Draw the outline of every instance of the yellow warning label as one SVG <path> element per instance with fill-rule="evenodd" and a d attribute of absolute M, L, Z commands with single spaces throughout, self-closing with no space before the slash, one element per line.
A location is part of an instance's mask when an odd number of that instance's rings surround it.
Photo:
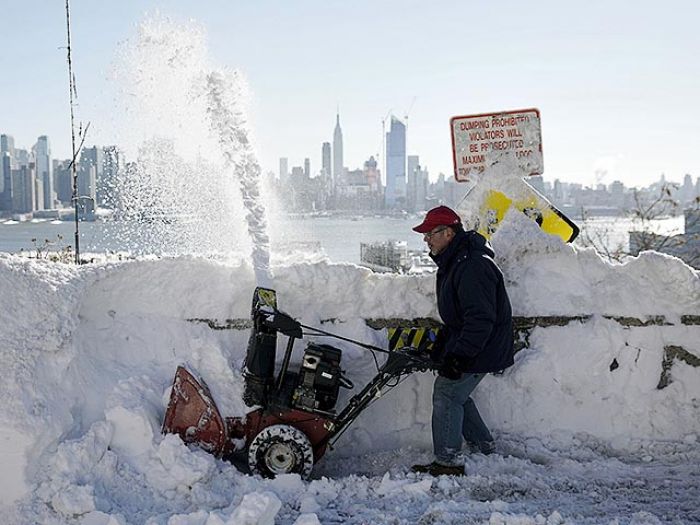
<path fill-rule="evenodd" d="M 421 351 L 430 351 L 434 340 L 440 328 L 406 327 L 400 327 L 398 328 L 388 328 L 389 350 L 392 351 L 404 348 L 415 348 Z"/>
<path fill-rule="evenodd" d="M 480 209 L 480 225 L 478 232 L 488 238 L 495 232 L 508 210 L 513 207 L 521 211 L 526 215 L 536 221 L 546 233 L 558 236 L 565 242 L 572 242 L 579 233 L 578 227 L 554 206 L 545 199 L 533 191 L 529 196 L 514 201 L 502 192 L 490 189 Z"/>

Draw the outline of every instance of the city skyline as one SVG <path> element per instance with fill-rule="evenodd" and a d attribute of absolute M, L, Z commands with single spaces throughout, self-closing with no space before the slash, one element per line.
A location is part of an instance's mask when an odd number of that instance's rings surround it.
<path fill-rule="evenodd" d="M 325 171 L 331 177 L 332 171 L 330 160 L 332 149 L 329 142 L 323 142 L 321 146 L 321 164 L 315 169 L 309 165 L 309 156 L 281 157 L 277 159 L 278 163 L 275 169 L 266 170 L 267 175 L 273 174 L 277 179 L 283 179 L 282 173 L 289 175 L 293 168 L 300 168 L 305 171 L 309 168 L 307 175 L 311 178 L 322 177 L 324 173 L 324 153 L 328 150 L 328 166 L 331 168 Z M 672 184 L 681 185 L 688 176 L 697 181 L 700 177 L 691 173 L 687 173 L 676 178 L 668 177 L 663 173 L 649 183 L 630 185 L 616 179 L 607 181 L 595 181 L 589 182 L 573 180 L 565 180 L 545 174 L 540 177 L 544 181 L 553 183 L 558 180 L 570 184 L 577 185 L 583 188 L 598 189 L 602 186 L 607 188 L 621 182 L 628 189 L 642 189 L 663 181 Z M 12 147 L 20 155 L 24 157 L 23 163 L 36 162 L 35 156 L 37 147 L 43 142 L 54 143 L 46 134 L 38 135 L 32 144 L 22 144 L 17 141 L 13 133 L 0 130 L 3 139 L 7 138 L 11 141 Z M 406 168 L 404 180 L 405 185 L 410 184 L 409 175 L 413 172 L 411 164 L 413 158 L 414 167 L 421 167 L 422 162 L 417 162 L 421 155 L 414 155 L 406 154 L 405 164 Z M 96 148 L 120 150 L 118 145 L 102 145 L 87 143 L 78 152 L 78 160 L 82 159 L 83 153 Z M 62 156 L 53 154 L 53 147 L 47 145 L 48 153 L 43 153 L 50 158 L 53 163 L 66 164 L 70 163 L 70 155 Z M 360 168 L 371 158 L 367 157 L 359 166 L 343 166 L 345 172 Z M 431 183 L 436 181 L 439 175 L 434 174 L 430 178 Z M 376 166 L 384 178 L 383 167 Z M 531 182 L 537 178 L 523 177 Z M 53 171 L 52 166 L 48 166 L 48 173 Z M 448 179 L 452 178 L 451 174 L 444 174 Z"/>
<path fill-rule="evenodd" d="M 442 174 L 432 183 L 417 154 L 405 156 L 405 128 L 395 120 L 387 136 L 389 155 L 389 186 L 382 185 L 376 160 L 371 156 L 359 170 L 345 167 L 335 176 L 331 170 L 331 146 L 326 142 L 322 144 L 323 168 L 313 177 L 309 158 L 305 157 L 303 166 L 290 166 L 287 158 L 279 158 L 279 173 L 268 172 L 261 181 L 273 197 L 280 200 L 287 212 L 364 211 L 374 213 L 419 212 L 441 204 L 456 206 L 469 188 Z M 31 218 L 67 218 L 71 213 L 72 177 L 69 159 L 52 159 L 49 136 L 41 135 L 30 151 L 16 144 L 13 136 L 0 133 L 0 216 L 16 217 L 20 220 Z M 163 187 L 143 187 L 142 183 L 158 173 L 158 166 L 179 164 L 178 152 L 171 147 L 164 150 L 154 143 L 151 148 L 141 150 L 138 158 L 129 159 L 115 146 L 86 146 L 81 150 L 77 166 L 77 187 L 82 213 L 94 220 L 97 208 L 125 219 L 133 208 L 128 202 L 131 188 L 138 187 L 145 191 L 162 191 Z M 661 195 L 677 213 L 687 208 L 696 208 L 700 187 L 700 178 L 685 174 L 682 184 L 663 177 L 646 187 L 627 187 L 620 181 L 585 186 L 581 183 L 545 179 L 542 175 L 526 177 L 529 184 L 566 213 L 580 213 L 583 208 L 594 214 L 617 215 L 632 209 L 641 202 L 652 202 Z M 145 213 L 171 213 L 175 194 L 154 207 L 154 201 L 147 199 Z M 221 191 L 215 173 L 199 172 L 201 182 Z M 342 151 L 342 128 L 336 120 L 336 152 Z M 176 177 L 194 174 L 185 170 Z M 152 164 L 153 155 L 159 155 L 156 165 Z M 177 179 L 177 185 L 187 181 Z"/>
<path fill-rule="evenodd" d="M 631 10 L 622 3 L 563 7 L 551 1 L 525 7 L 508 1 L 495 11 L 487 6 L 438 1 L 428 9 L 415 2 L 330 4 L 313 1 L 297 7 L 269 1 L 252 5 L 206 2 L 194 9 L 184 1 L 173 1 L 161 13 L 176 20 L 196 19 L 207 34 L 210 56 L 219 64 L 238 69 L 247 77 L 252 92 L 251 121 L 263 170 L 277 172 L 280 156 L 297 165 L 310 158 L 313 174 L 321 167 L 321 143 L 332 142 L 337 110 L 343 123 L 344 166 L 353 170 L 374 155 L 384 173 L 382 142 L 391 114 L 407 122 L 405 155 L 418 155 L 434 181 L 440 172 L 452 176 L 449 118 L 457 115 L 533 107 L 541 110 L 545 178 L 588 184 L 620 180 L 629 186 L 646 186 L 664 173 L 669 180 L 681 181 L 686 173 L 697 176 L 700 110 L 694 99 L 700 78 L 693 61 L 700 48 L 700 39 L 692 26 L 698 7 L 693 2 L 675 2 L 660 11 L 650 2 L 637 2 Z M 5 55 L 7 78 L 0 89 L 3 106 L 0 132 L 13 135 L 18 144 L 30 144 L 40 135 L 50 136 L 55 159 L 70 157 L 64 7 L 59 3 L 43 6 L 38 16 L 32 2 L 4 5 L 3 47 L 14 51 Z M 91 122 L 88 144 L 118 144 L 118 137 L 110 136 L 114 107 L 109 100 L 112 65 L 124 41 L 133 38 L 139 21 L 163 3 L 123 1 L 116 17 L 109 6 L 76 0 L 72 1 L 73 54 L 79 97 L 78 116 L 83 123 Z"/>

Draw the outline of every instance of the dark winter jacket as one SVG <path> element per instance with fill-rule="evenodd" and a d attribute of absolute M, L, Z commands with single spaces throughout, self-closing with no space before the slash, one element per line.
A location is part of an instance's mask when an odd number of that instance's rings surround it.
<path fill-rule="evenodd" d="M 502 273 L 493 260 L 494 253 L 486 238 L 474 231 L 460 231 L 441 253 L 432 257 L 438 266 L 437 279 L 437 297 L 438 311 L 446 327 L 445 358 L 456 358 L 460 370 L 464 372 L 484 373 L 500 371 L 513 364 L 513 345 L 512 312 Z"/>

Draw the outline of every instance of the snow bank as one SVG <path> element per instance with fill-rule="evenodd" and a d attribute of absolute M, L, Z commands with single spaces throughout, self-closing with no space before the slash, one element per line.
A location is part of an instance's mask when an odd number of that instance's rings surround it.
<path fill-rule="evenodd" d="M 0 255 L 0 353 L 7 372 L 0 387 L 4 404 L 0 416 L 1 502 L 16 513 L 17 522 L 126 523 L 177 524 L 272 523 L 281 511 L 291 523 L 316 523 L 326 496 L 294 477 L 265 483 L 237 473 L 203 452 L 186 448 L 176 436 L 160 436 L 160 427 L 175 367 L 184 361 L 206 380 L 224 415 L 243 415 L 241 366 L 248 334 L 243 330 L 214 330 L 196 319 L 224 320 L 248 317 L 254 281 L 252 265 L 239 261 L 219 262 L 193 257 L 98 264 L 79 268 Z M 680 359 L 672 362 L 668 387 L 658 389 L 665 348 L 672 344 L 698 356 L 699 326 L 681 324 L 681 315 L 700 315 L 700 276 L 677 259 L 650 253 L 622 265 L 605 264 L 592 251 L 576 249 L 542 233 L 531 221 L 509 216 L 493 239 L 517 316 L 585 316 L 579 321 L 531 330 L 514 366 L 501 376 L 489 376 L 477 390 L 476 399 L 488 424 L 501 436 L 519 435 L 556 446 L 575 447 L 585 435 L 600 440 L 613 450 L 634 451 L 645 440 L 668 440 L 695 447 L 700 433 L 700 369 Z M 379 275 L 353 265 L 286 260 L 271 267 L 281 308 L 305 322 L 376 345 L 386 345 L 386 333 L 368 328 L 363 319 L 436 317 L 432 277 Z M 342 438 L 343 445 L 329 455 L 340 457 L 405 447 L 427 450 L 430 438 L 430 374 L 417 374 L 369 408 Z M 372 490 L 375 497 L 419 499 L 436 487 L 419 479 L 382 479 Z M 359 385 L 374 374 L 374 363 L 364 350 L 339 342 L 348 375 Z M 634 327 L 621 324 L 612 317 L 644 317 L 664 315 L 667 324 Z"/>
<path fill-rule="evenodd" d="M 662 314 L 671 322 L 678 322 L 680 315 L 696 314 L 700 309 L 700 284 L 697 271 L 673 257 L 656 252 L 646 252 L 624 264 L 611 264 L 601 259 L 592 248 L 578 248 L 562 243 L 556 237 L 543 234 L 535 222 L 527 219 L 519 212 L 509 212 L 506 224 L 496 232 L 492 241 L 500 265 L 504 272 L 515 315 L 571 315 L 592 314 L 639 317 Z"/>

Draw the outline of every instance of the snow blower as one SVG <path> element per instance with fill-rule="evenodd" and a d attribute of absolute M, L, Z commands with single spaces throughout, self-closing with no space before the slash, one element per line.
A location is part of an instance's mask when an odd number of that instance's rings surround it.
<path fill-rule="evenodd" d="M 163 433 L 176 433 L 188 444 L 194 444 L 242 469 L 267 477 L 294 472 L 308 479 L 314 466 L 362 411 L 384 392 L 398 385 L 400 379 L 414 372 L 431 370 L 433 366 L 427 352 L 430 343 L 427 337 L 418 347 L 394 345 L 395 349 L 387 350 L 304 325 L 277 309 L 277 299 L 275 290 L 258 287 L 254 292 L 251 316 L 253 323 L 247 349 L 244 372 L 244 402 L 252 410 L 242 417 L 222 417 L 205 382 L 181 366 L 177 368 L 162 429 Z M 340 366 L 342 351 L 330 345 L 308 342 L 297 371 L 290 370 L 290 362 L 295 341 L 304 337 L 303 329 L 309 330 L 306 335 L 330 336 L 388 356 L 375 375 L 341 410 L 335 410 L 340 388 L 353 389 L 354 385 L 345 375 Z M 287 336 L 287 345 L 279 370 L 275 376 L 277 333 Z"/>

